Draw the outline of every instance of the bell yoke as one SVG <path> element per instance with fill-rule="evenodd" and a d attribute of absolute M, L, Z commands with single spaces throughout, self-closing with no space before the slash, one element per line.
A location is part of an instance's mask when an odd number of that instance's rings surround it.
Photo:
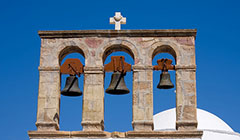
<path fill-rule="evenodd" d="M 130 72 L 131 70 L 131 64 L 126 63 L 125 60 L 124 56 L 112 56 L 111 58 L 111 62 L 105 65 L 104 66 L 104 71 L 107 72 L 113 72 L 112 76 L 111 77 L 111 81 L 109 86 L 106 90 L 105 92 L 111 94 L 115 95 L 119 95 L 126 94 L 130 92 L 126 85 L 124 79 L 125 74 L 126 76 L 126 72 Z M 65 96 L 81 96 L 82 94 L 78 86 L 78 79 L 76 76 L 80 77 L 84 70 L 83 64 L 81 63 L 79 59 L 67 59 L 60 68 L 61 74 L 68 74 L 70 75 L 66 80 L 65 88 L 61 91 L 61 94 Z M 157 88 L 162 89 L 169 89 L 174 87 L 173 83 L 171 82 L 170 75 L 167 70 L 175 70 L 175 66 L 173 65 L 172 64 L 172 60 L 168 59 L 160 59 L 158 60 L 157 61 L 158 65 L 154 66 L 152 70 L 161 70 L 162 72 L 160 76 L 160 80 L 158 85 Z"/>

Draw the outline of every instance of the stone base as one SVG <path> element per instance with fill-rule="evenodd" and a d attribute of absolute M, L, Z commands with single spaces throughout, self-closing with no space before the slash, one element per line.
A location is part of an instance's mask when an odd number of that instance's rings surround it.
<path fill-rule="evenodd" d="M 154 129 L 153 124 L 153 122 L 140 122 L 134 121 L 136 122 L 132 122 L 132 124 L 134 131 L 152 131 Z"/>
<path fill-rule="evenodd" d="M 47 122 L 49 123 L 44 122 L 43 124 L 43 122 L 39 123 L 38 122 L 35 124 L 39 132 L 40 131 L 54 131 L 59 130 L 59 124 L 57 123 L 51 123 Z"/>
<path fill-rule="evenodd" d="M 193 130 L 197 130 L 197 125 L 198 125 L 197 121 L 177 121 L 176 124 L 176 129 L 182 131 L 186 131 L 191 130 L 189 131 Z"/>
<path fill-rule="evenodd" d="M 203 134 L 203 132 L 201 131 L 130 131 L 123 133 L 125 132 L 113 132 L 111 133 L 103 131 L 29 131 L 28 134 L 31 140 L 32 139 L 46 139 L 46 138 L 50 139 L 54 139 L 59 138 L 57 139 L 66 138 L 112 138 L 127 138 L 131 139 L 134 138 L 155 138 L 159 139 L 182 138 L 201 138 Z"/>
<path fill-rule="evenodd" d="M 83 131 L 103 131 L 104 129 L 104 125 L 103 121 L 99 122 L 91 122 L 83 121 L 81 124 L 83 128 Z"/>

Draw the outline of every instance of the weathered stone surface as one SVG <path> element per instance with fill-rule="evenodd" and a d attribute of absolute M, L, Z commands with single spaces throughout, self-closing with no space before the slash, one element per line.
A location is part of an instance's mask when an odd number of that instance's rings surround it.
<path fill-rule="evenodd" d="M 196 30 L 122 30 L 118 31 L 110 30 L 88 30 L 84 31 L 40 31 L 39 34 L 41 38 L 41 51 L 39 71 L 40 71 L 37 122 L 38 130 L 45 131 L 59 130 L 59 125 L 60 87 L 60 73 L 59 69 L 61 62 L 65 56 L 71 53 L 76 52 L 84 56 L 85 60 L 84 75 L 83 111 L 82 118 L 83 129 L 87 133 L 76 132 L 75 136 L 80 137 L 93 131 L 104 131 L 104 76 L 103 65 L 105 60 L 112 52 L 119 51 L 123 51 L 127 53 L 134 59 L 133 72 L 133 120 L 132 124 L 135 131 L 153 131 L 153 89 L 152 84 L 153 78 L 152 63 L 153 57 L 160 53 L 169 53 L 175 58 L 176 64 L 176 90 L 177 126 L 177 130 L 188 130 L 195 129 L 197 125 L 196 114 L 196 80 L 195 73 L 196 69 L 195 58 L 195 42 Z M 139 136 L 140 134 L 129 133 L 129 136 Z M 70 136 L 69 132 L 59 135 Z M 58 132 L 53 132 L 54 135 L 58 135 Z M 153 133 L 153 135 L 161 136 L 162 135 Z M 146 136 L 149 134 L 142 133 Z"/>
<path fill-rule="evenodd" d="M 133 116 L 133 120 L 132 124 L 135 131 L 144 131 L 142 130 L 148 131 L 152 131 L 153 129 L 153 103 L 152 84 L 152 79 L 153 77 L 148 76 L 151 75 L 152 75 L 152 70 L 149 70 L 143 67 L 134 67 L 133 72 Z"/>
<path fill-rule="evenodd" d="M 195 45 L 195 42 L 194 37 L 175 37 L 174 39 L 179 43 L 182 45 L 193 46 Z"/>
<path fill-rule="evenodd" d="M 83 131 L 103 131 L 104 129 L 104 122 L 103 124 L 104 116 L 104 88 L 103 83 L 104 85 L 104 80 L 103 71 L 102 73 L 101 68 L 90 69 L 92 68 L 88 69 L 87 69 L 86 73 L 83 75 L 85 75 L 84 80 L 84 89 L 83 104 L 82 121 Z M 97 69 L 98 69 L 101 71 L 97 71 Z"/>
<path fill-rule="evenodd" d="M 86 45 L 87 45 L 91 48 L 98 48 L 99 44 L 100 46 L 103 41 L 103 39 L 98 38 L 94 37 L 96 38 L 86 38 L 85 41 Z"/>
<path fill-rule="evenodd" d="M 176 81 L 177 99 L 176 114 L 177 114 L 176 118 L 177 122 L 176 121 L 176 126 L 178 130 L 193 130 L 197 128 L 197 123 L 196 104 L 196 86 L 195 71 L 194 71 L 187 69 L 177 69 L 176 72 Z"/>
<path fill-rule="evenodd" d="M 59 128 L 59 124 L 58 126 L 59 120 L 59 116 L 60 96 L 60 74 L 59 70 L 54 68 L 45 70 L 46 69 L 42 68 L 40 69 L 39 82 L 39 88 L 38 105 L 37 120 L 36 125 L 38 129 L 38 130 L 42 131 L 43 130 L 49 130 L 47 131 L 58 130 Z"/>

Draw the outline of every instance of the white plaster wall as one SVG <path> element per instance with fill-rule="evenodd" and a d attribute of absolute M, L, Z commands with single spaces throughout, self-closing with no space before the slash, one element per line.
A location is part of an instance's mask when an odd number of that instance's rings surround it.
<path fill-rule="evenodd" d="M 200 130 L 220 130 L 230 132 L 234 132 L 229 125 L 225 123 L 225 122 L 215 115 L 211 113 L 201 109 L 197 109 L 197 115 L 198 125 L 197 129 Z M 172 108 L 154 115 L 153 120 L 154 118 L 154 130 L 158 131 L 159 130 L 175 130 L 176 114 L 175 108 Z"/>
<path fill-rule="evenodd" d="M 224 132 L 204 131 L 202 138 L 202 140 L 240 140 L 240 134 L 238 133 L 232 133 Z"/>

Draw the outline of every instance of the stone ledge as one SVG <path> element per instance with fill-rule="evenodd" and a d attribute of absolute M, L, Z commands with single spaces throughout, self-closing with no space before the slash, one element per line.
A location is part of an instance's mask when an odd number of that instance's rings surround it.
<path fill-rule="evenodd" d="M 196 70 L 196 65 L 190 65 L 186 66 L 176 65 L 175 68 L 176 70 L 181 69 L 194 70 Z"/>
<path fill-rule="evenodd" d="M 40 71 L 59 71 L 60 73 L 60 67 L 43 67 L 39 66 L 38 69 Z"/>
<path fill-rule="evenodd" d="M 142 65 L 132 65 L 133 72 L 134 71 L 140 71 L 149 70 L 153 70 L 153 66 L 152 65 L 148 66 Z"/>
<path fill-rule="evenodd" d="M 70 38 L 89 37 L 187 37 L 192 36 L 196 37 L 196 34 L 197 30 L 195 29 L 168 29 L 164 30 L 79 30 L 59 31 L 38 31 L 39 36 L 42 38 Z"/>
<path fill-rule="evenodd" d="M 86 138 L 108 138 L 110 137 L 110 133 L 103 131 L 28 131 L 28 134 L 30 139 L 51 138 L 79 138 L 77 137 Z"/>
<path fill-rule="evenodd" d="M 70 135 L 71 139 L 73 136 L 74 138 L 79 137 L 94 138 L 106 138 L 110 137 L 110 133 L 109 132 L 101 131 L 72 131 L 71 133 L 70 131 Z"/>
<path fill-rule="evenodd" d="M 28 136 L 29 134 L 30 139 L 35 139 L 54 138 L 102 138 L 130 138 L 128 139 L 137 138 L 156 138 L 160 139 L 167 138 L 201 138 L 203 134 L 203 131 L 130 131 L 123 133 L 125 132 L 112 132 L 112 133 L 104 131 L 28 131 Z"/>
<path fill-rule="evenodd" d="M 203 131 L 146 131 L 148 132 L 144 131 L 128 131 L 130 132 L 126 132 L 126 138 L 160 138 L 158 139 L 167 138 L 201 138 L 203 134 Z"/>
<path fill-rule="evenodd" d="M 104 70 L 104 66 L 92 67 L 85 66 L 84 68 L 84 72 L 87 71 L 95 71 L 100 72 L 98 71 L 103 72 Z"/>
<path fill-rule="evenodd" d="M 32 139 L 48 138 L 70 138 L 71 134 L 70 133 L 72 132 L 68 131 L 28 131 L 29 138 Z"/>

